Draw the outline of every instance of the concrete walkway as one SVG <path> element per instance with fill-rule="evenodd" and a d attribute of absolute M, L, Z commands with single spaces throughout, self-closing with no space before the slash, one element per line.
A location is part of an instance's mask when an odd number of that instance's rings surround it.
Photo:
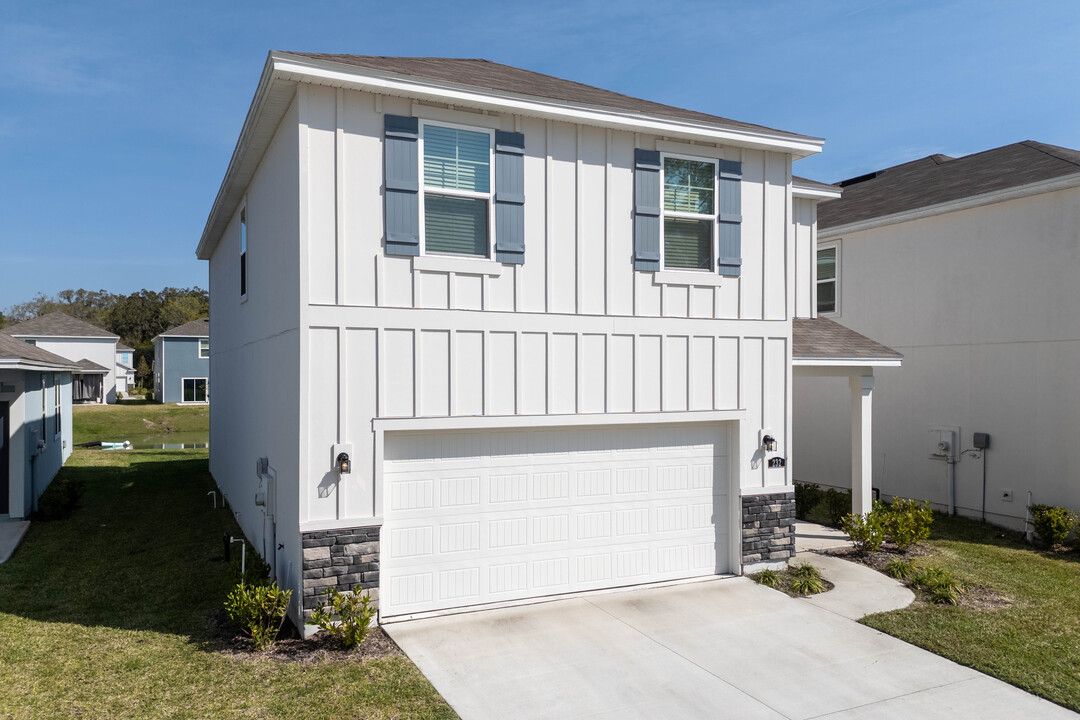
<path fill-rule="evenodd" d="M 538 604 L 388 624 L 383 626 L 464 720 L 565 718 L 650 719 L 738 718 L 779 720 L 938 719 L 1012 720 L 1016 718 L 1075 719 L 1079 716 L 997 680 L 859 624 L 838 613 L 757 585 L 743 577 L 591 595 Z"/>
<path fill-rule="evenodd" d="M 20 543 L 30 525 L 30 521 L 8 520 L 2 520 L 0 523 L 0 563 L 6 562 L 11 556 Z"/>
<path fill-rule="evenodd" d="M 851 543 L 847 535 L 841 531 L 830 527 L 804 521 L 797 521 L 795 525 L 796 552 L 823 550 L 838 548 L 851 548 Z"/>
<path fill-rule="evenodd" d="M 818 568 L 824 577 L 835 585 L 832 591 L 800 599 L 805 602 L 853 620 L 857 620 L 869 614 L 901 609 L 911 604 L 915 598 L 914 593 L 901 583 L 867 566 L 832 556 L 815 553 L 804 552 L 796 554 L 793 563 L 807 562 Z"/>

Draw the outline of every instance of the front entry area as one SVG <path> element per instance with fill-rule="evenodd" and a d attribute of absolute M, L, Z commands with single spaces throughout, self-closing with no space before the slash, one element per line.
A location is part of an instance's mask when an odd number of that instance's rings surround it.
<path fill-rule="evenodd" d="M 385 521 L 381 534 L 380 614 L 382 618 L 508 601 L 725 573 L 731 569 L 729 439 L 732 423 L 714 423 L 386 433 L 383 470 Z"/>

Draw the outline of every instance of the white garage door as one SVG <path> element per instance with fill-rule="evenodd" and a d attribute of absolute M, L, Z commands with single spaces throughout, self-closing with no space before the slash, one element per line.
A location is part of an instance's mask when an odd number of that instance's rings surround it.
<path fill-rule="evenodd" d="M 380 610 L 383 616 L 397 615 L 728 572 L 727 424 L 709 425 L 622 426 L 467 432 L 387 433 L 384 452 L 385 522 L 381 536 Z"/>

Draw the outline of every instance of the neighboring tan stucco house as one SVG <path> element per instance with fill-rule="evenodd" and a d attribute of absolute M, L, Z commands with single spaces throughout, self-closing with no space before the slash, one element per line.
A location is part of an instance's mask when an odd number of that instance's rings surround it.
<path fill-rule="evenodd" d="M 1080 509 L 1080 461 L 1071 451 L 1080 432 L 1080 268 L 1080 151 L 1027 141 L 957 158 L 935 155 L 840 183 L 844 198 L 822 203 L 819 209 L 818 311 L 855 330 L 872 336 L 905 354 L 904 368 L 881 371 L 877 381 L 882 400 L 874 414 L 873 483 L 885 497 L 898 495 L 929 500 L 940 508 L 1022 529 L 1028 500 Z M 843 458 L 850 440 L 836 425 L 847 411 L 834 381 L 815 378 L 795 381 L 795 453 L 799 459 L 796 479 L 846 488 L 851 476 Z"/>
<path fill-rule="evenodd" d="M 210 343 L 208 318 L 200 318 L 168 330 L 153 338 L 154 354 L 154 396 L 160 403 L 189 403 L 204 404 L 209 402 L 210 382 Z"/>
<path fill-rule="evenodd" d="M 116 347 L 120 337 L 86 322 L 57 311 L 4 328 L 7 334 L 74 362 L 79 366 L 74 370 L 72 380 L 72 397 L 75 404 L 103 404 L 116 402 Z"/>
<path fill-rule="evenodd" d="M 312 608 L 326 587 L 372 590 L 383 620 L 596 589 L 743 571 L 784 563 L 793 553 L 791 377 L 799 363 L 855 379 L 842 397 L 855 399 L 856 422 L 868 426 L 874 363 L 899 364 L 896 354 L 831 322 L 812 319 L 816 203 L 841 191 L 792 177 L 792 161 L 820 151 L 824 141 L 639 99 L 487 61 L 271 53 L 197 251 L 210 265 L 211 368 L 215 381 L 210 468 L 242 527 L 282 585 L 294 591 L 293 619 Z M 869 428 L 850 458 L 861 468 L 870 448 Z M 792 344 L 796 321 L 814 341 L 804 349 Z"/>
<path fill-rule="evenodd" d="M 35 509 L 37 500 L 55 476 L 72 451 L 72 428 L 71 411 L 72 373 L 78 370 L 77 366 L 67 359 L 0 332 L 0 518 L 25 519 Z"/>

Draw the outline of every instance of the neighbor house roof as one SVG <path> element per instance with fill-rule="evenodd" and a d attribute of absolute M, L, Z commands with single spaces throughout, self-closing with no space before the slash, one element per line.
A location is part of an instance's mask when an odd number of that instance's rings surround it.
<path fill-rule="evenodd" d="M 118 336 L 82 320 L 70 316 L 60 311 L 56 311 L 27 320 L 7 328 L 3 331 L 15 337 L 46 337 L 107 338 L 118 339 Z"/>
<path fill-rule="evenodd" d="M 789 153 L 798 159 L 821 151 L 823 139 L 646 100 L 511 66 L 480 59 L 393 57 L 273 51 L 269 54 L 264 70 L 196 251 L 199 258 L 208 259 L 234 213 L 262 157 L 294 99 L 298 83 L 308 83 L 399 97 L 422 103 L 450 104 L 456 109 L 515 114 L 631 132 L 642 132 L 672 140 L 716 143 Z"/>
<path fill-rule="evenodd" d="M 99 374 L 97 373 L 107 374 L 110 370 L 88 359 L 84 358 L 76 362 L 75 364 L 80 372 L 91 374 Z"/>
<path fill-rule="evenodd" d="M 957 158 L 937 154 L 837 183 L 844 190 L 842 199 L 823 202 L 818 207 L 818 223 L 820 231 L 889 216 L 1072 175 L 1080 175 L 1080 152 L 1029 140 Z"/>
<path fill-rule="evenodd" d="M 902 354 L 844 326 L 828 318 L 819 317 L 811 319 L 795 319 L 793 323 L 792 355 L 794 361 L 804 360 L 857 361 L 879 361 L 896 362 L 903 358 Z"/>
<path fill-rule="evenodd" d="M 116 346 L 117 351 L 132 352 L 135 350 L 123 343 L 118 343 L 117 348 Z"/>
<path fill-rule="evenodd" d="M 78 367 L 69 360 L 12 336 L 4 332 L 0 332 L 0 368 L 9 368 L 51 370 L 74 370 Z"/>
<path fill-rule="evenodd" d="M 208 317 L 204 317 L 170 329 L 160 333 L 158 337 L 188 337 L 209 338 L 209 326 Z"/>

